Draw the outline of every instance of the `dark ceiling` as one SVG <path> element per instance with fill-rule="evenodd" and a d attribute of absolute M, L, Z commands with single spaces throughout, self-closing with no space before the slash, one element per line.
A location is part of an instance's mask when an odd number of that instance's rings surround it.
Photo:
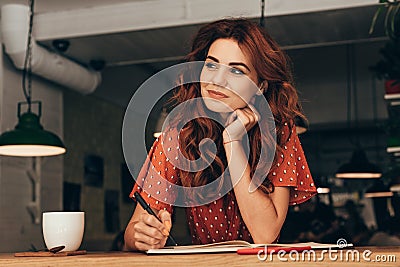
<path fill-rule="evenodd" d="M 83 64 L 89 65 L 89 61 L 96 60 L 105 61 L 105 66 L 102 72 L 104 81 L 94 93 L 94 95 L 118 105 L 125 107 L 134 92 L 144 80 L 160 70 L 180 61 L 189 50 L 191 37 L 201 25 L 186 25 L 186 26 L 163 28 L 89 36 L 68 39 L 70 46 L 65 55 Z M 371 37 L 368 33 L 372 18 L 376 9 L 375 5 L 342 9 L 271 17 L 265 18 L 265 24 L 268 31 L 284 49 L 298 49 L 337 44 L 357 42 L 365 42 L 378 39 L 382 39 L 384 35 L 382 29 L 379 25 L 383 21 L 378 21 L 378 26 L 375 33 Z M 53 49 L 52 40 L 44 40 L 42 44 Z"/>

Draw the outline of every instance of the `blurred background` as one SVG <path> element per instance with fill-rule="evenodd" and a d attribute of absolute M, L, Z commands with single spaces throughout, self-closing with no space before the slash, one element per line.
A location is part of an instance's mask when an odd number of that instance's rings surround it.
<path fill-rule="evenodd" d="M 44 247 L 40 221 L 41 211 L 82 210 L 86 212 L 85 234 L 82 247 L 89 250 L 103 250 L 118 249 L 123 231 L 133 211 L 135 205 L 128 195 L 144 160 L 141 156 L 128 163 L 134 172 L 130 173 L 124 160 L 121 143 L 121 130 L 125 110 L 132 96 L 144 81 L 162 69 L 181 62 L 189 49 L 191 39 L 201 25 L 223 17 L 242 16 L 261 23 L 292 59 L 295 82 L 308 123 L 298 122 L 300 138 L 313 176 L 320 193 L 309 202 L 291 208 L 280 238 L 280 242 L 311 241 L 336 243 L 339 237 L 360 245 L 386 245 L 399 242 L 400 132 L 400 84 L 390 81 L 400 80 L 400 46 L 396 35 L 400 30 L 387 31 L 391 25 L 399 25 L 399 2 L 371 0 L 292 1 L 286 0 L 266 0 L 264 10 L 265 18 L 261 20 L 262 1 L 160 0 L 35 0 L 32 39 L 33 45 L 32 56 L 32 99 L 42 101 L 41 122 L 44 128 L 58 135 L 62 140 L 67 150 L 66 154 L 53 157 L 22 157 L 0 156 L 0 238 L 0 252 L 28 250 L 31 246 Z M 0 133 L 13 129 L 18 122 L 17 103 L 25 100 L 22 88 L 23 70 L 12 42 L 25 49 L 28 33 L 26 29 L 19 32 L 12 25 L 20 23 L 26 26 L 27 13 L 3 9 L 11 4 L 30 6 L 27 0 L 0 0 L 3 50 L 0 56 Z M 146 146 L 150 147 L 163 117 L 164 97 L 154 108 L 148 120 L 146 131 Z M 357 178 L 354 174 L 347 178 L 336 178 L 338 172 L 347 163 L 356 168 L 359 161 L 366 167 L 368 161 L 378 176 Z M 183 210 L 177 209 L 174 219 L 173 235 L 182 243 L 190 242 Z M 32 179 L 32 172 L 39 173 L 41 180 Z M 134 147 L 143 145 L 142 140 L 134 140 Z M 381 10 L 375 21 L 376 10 Z"/>

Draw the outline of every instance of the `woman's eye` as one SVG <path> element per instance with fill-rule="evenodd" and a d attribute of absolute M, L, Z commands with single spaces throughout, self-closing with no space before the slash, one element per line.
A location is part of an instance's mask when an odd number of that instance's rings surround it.
<path fill-rule="evenodd" d="M 218 67 L 216 63 L 210 62 L 206 62 L 205 64 L 206 68 L 213 70 L 214 69 L 218 69 Z"/>
<path fill-rule="evenodd" d="M 245 73 L 241 70 L 236 68 L 231 68 L 231 73 L 239 75 L 243 75 Z"/>

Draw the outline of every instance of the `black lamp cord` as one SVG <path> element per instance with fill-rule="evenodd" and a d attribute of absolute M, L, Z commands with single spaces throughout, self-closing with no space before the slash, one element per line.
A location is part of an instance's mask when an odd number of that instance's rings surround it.
<path fill-rule="evenodd" d="M 346 64 L 347 70 L 346 74 L 347 82 L 347 127 L 350 131 L 351 127 L 351 115 L 352 113 L 351 106 L 352 96 L 351 98 L 352 93 L 352 89 L 351 80 L 352 77 L 350 69 L 351 67 L 350 57 L 351 51 L 350 45 L 349 43 L 346 47 Z M 350 143 L 354 145 L 352 138 L 350 136 Z"/>
<path fill-rule="evenodd" d="M 259 25 L 262 27 L 264 27 L 264 14 L 265 4 L 265 0 L 261 0 L 261 15 Z"/>
<path fill-rule="evenodd" d="M 373 75 L 371 75 L 371 79 L 372 97 L 373 115 L 373 122 L 374 126 L 378 128 L 378 124 L 377 115 L 378 111 L 377 110 L 377 104 L 376 85 L 375 76 Z M 379 154 L 378 143 L 379 143 L 378 139 L 378 135 L 379 134 L 375 133 L 375 146 L 376 158 L 379 159 L 380 159 Z M 375 130 L 378 131 L 378 129 Z"/>
<path fill-rule="evenodd" d="M 356 64 L 356 60 L 354 50 L 354 44 L 350 44 L 351 58 L 351 64 L 352 82 L 354 94 L 353 93 L 354 109 L 354 116 L 356 133 L 356 140 L 358 148 L 360 147 L 360 141 L 359 126 L 358 107 L 358 92 L 357 87 Z"/>
<path fill-rule="evenodd" d="M 34 0 L 30 0 L 29 2 L 30 8 L 29 29 L 27 43 L 27 48 L 25 56 L 23 72 L 22 84 L 23 90 L 28 106 L 28 112 L 31 112 L 31 102 L 32 74 L 32 32 L 33 26 L 34 4 Z M 28 82 L 28 84 L 26 84 L 26 79 Z"/>
<path fill-rule="evenodd" d="M 354 118 L 355 116 L 354 127 L 357 132 L 358 131 L 358 114 L 357 95 L 355 71 L 354 56 L 354 48 L 353 44 L 348 44 L 346 48 L 346 52 L 347 78 L 347 126 L 350 131 L 352 124 L 352 102 L 354 98 Z M 360 148 L 358 132 L 357 135 L 356 142 L 353 137 L 349 134 L 350 143 L 358 148 Z"/>

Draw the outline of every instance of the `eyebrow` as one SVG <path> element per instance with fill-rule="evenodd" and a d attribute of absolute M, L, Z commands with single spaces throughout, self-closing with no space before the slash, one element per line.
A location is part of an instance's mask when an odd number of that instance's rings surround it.
<path fill-rule="evenodd" d="M 250 68 L 245 64 L 241 62 L 231 62 L 230 61 L 229 66 L 242 66 L 248 70 L 250 72 L 251 72 Z M 212 60 L 218 63 L 219 63 L 219 60 L 216 58 L 212 56 L 207 56 L 207 58 Z"/>

